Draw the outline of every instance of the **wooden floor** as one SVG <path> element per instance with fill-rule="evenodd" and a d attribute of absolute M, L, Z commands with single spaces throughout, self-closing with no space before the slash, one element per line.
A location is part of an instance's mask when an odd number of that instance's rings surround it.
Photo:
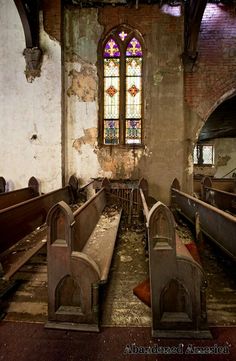
<path fill-rule="evenodd" d="M 148 259 L 146 255 L 145 244 L 145 232 L 140 228 L 132 230 L 127 230 L 123 224 L 120 230 L 119 238 L 117 240 L 112 266 L 110 272 L 110 278 L 109 282 L 100 293 L 103 298 L 102 317 L 102 326 L 151 326 L 151 315 L 150 308 L 141 302 L 137 297 L 133 295 L 133 288 L 148 277 Z M 16 273 L 13 279 L 16 283 L 15 287 L 1 301 L 1 309 L 4 313 L 4 320 L 37 322 L 44 323 L 47 319 L 47 275 L 46 246 Z M 209 324 L 225 326 L 236 325 L 236 277 L 235 265 L 214 247 L 207 242 L 201 246 L 201 255 L 202 261 L 208 280 L 207 303 Z M 193 236 L 188 227 L 182 223 L 178 228 L 178 232 L 187 244 Z"/>

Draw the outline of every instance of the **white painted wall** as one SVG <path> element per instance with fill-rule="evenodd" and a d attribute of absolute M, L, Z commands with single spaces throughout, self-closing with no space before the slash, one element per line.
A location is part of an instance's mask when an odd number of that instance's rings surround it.
<path fill-rule="evenodd" d="M 236 168 L 236 142 L 235 138 L 226 138 L 224 139 L 216 139 L 215 142 L 215 152 L 216 170 L 215 177 L 216 177 L 220 178 L 226 176 L 231 178 L 233 173 L 236 173 L 236 170 L 232 172 L 231 171 L 235 168 Z M 228 172 L 229 173 L 230 171 L 231 173 L 227 175 Z"/>
<path fill-rule="evenodd" d="M 1 123 L 0 132 L 0 173 L 9 183 L 13 183 L 15 189 L 26 186 L 29 178 L 33 175 L 41 181 L 41 188 L 44 193 L 61 186 L 61 48 L 58 42 L 53 40 L 41 29 L 40 34 L 40 46 L 44 53 L 41 76 L 35 79 L 32 83 L 28 83 L 25 76 L 25 60 L 22 54 L 25 47 L 25 40 L 22 25 L 14 1 L 0 0 L 0 116 Z M 36 140 L 30 139 L 34 133 L 38 136 Z"/>

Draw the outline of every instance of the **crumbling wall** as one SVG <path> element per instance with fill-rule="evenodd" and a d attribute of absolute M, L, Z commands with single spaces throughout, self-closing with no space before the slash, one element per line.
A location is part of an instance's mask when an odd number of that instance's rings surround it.
<path fill-rule="evenodd" d="M 138 9 L 119 6 L 114 7 L 110 6 L 98 9 L 81 9 L 77 7 L 69 7 L 64 9 L 64 61 L 65 126 L 66 152 L 67 156 L 66 165 L 66 174 L 74 172 L 85 181 L 90 177 L 107 176 L 111 178 L 127 178 L 136 179 L 140 177 L 146 177 L 150 185 L 151 194 L 165 202 L 169 202 L 169 188 L 174 178 L 178 177 L 181 183 L 185 173 L 185 152 L 184 139 L 185 133 L 183 107 L 183 72 L 180 56 L 183 50 L 183 18 L 180 11 L 166 6 L 161 10 L 158 5 L 148 6 L 142 5 Z M 110 29 L 123 23 L 132 26 L 143 34 L 145 45 L 144 72 L 144 144 L 140 147 L 102 146 L 98 144 L 99 100 L 99 88 L 98 47 L 100 38 L 106 34 Z"/>
<path fill-rule="evenodd" d="M 52 40 L 43 29 L 41 18 L 40 46 L 43 51 L 43 60 L 41 72 L 41 76 L 35 79 L 32 83 L 28 83 L 25 76 L 25 60 L 23 54 L 25 46 L 25 39 L 22 24 L 14 2 L 10 1 L 0 0 L 0 31 L 1 35 L 0 40 L 0 117 L 1 121 L 0 136 L 1 153 L 0 174 L 13 183 L 15 188 L 26 187 L 29 178 L 33 175 L 42 181 L 42 191 L 46 192 L 61 186 L 61 59 L 60 45 L 56 40 Z"/>

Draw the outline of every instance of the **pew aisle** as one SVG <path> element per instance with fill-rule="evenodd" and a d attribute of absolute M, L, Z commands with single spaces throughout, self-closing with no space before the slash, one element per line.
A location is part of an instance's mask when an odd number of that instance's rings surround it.
<path fill-rule="evenodd" d="M 104 286 L 100 296 L 103 297 L 101 324 L 103 326 L 127 326 L 150 327 L 151 323 L 151 312 L 150 308 L 140 301 L 137 297 L 133 295 L 133 288 L 148 277 L 148 258 L 146 257 L 144 228 L 137 227 L 132 230 L 127 230 L 123 222 L 122 222 L 114 253 L 113 261 L 110 271 L 108 284 Z M 13 278 L 17 282 L 15 287 L 1 301 L 1 308 L 5 314 L 3 316 L 5 321 L 24 321 L 45 323 L 47 320 L 47 272 L 46 247 L 44 246 L 40 251 L 17 272 Z M 207 300 L 209 326 L 236 326 L 236 276 L 235 265 L 228 259 L 215 247 L 206 241 L 200 248 L 200 256 L 207 275 L 208 283 Z M 182 222 L 178 227 L 178 231 L 187 244 L 194 237 L 186 224 Z"/>
<path fill-rule="evenodd" d="M 151 309 L 138 299 L 133 293 L 133 289 L 140 283 L 147 279 L 148 275 L 148 257 L 146 257 L 145 242 L 145 232 L 143 227 L 135 226 L 133 230 L 126 229 L 124 224 L 121 224 L 119 237 L 116 244 L 116 248 L 114 252 L 113 263 L 110 273 L 110 280 L 104 290 L 104 300 L 102 314 L 102 326 L 149 326 L 151 325 Z"/>
<path fill-rule="evenodd" d="M 208 284 L 207 291 L 207 306 L 208 322 L 210 326 L 236 326 L 236 268 L 234 262 L 219 249 L 210 239 L 203 235 L 203 241 L 199 244 L 198 242 L 198 250 L 200 257 L 200 259 L 206 274 Z M 193 227 L 187 225 L 185 220 L 178 218 L 178 224 L 177 231 L 181 236 L 181 237 L 185 244 L 194 239 Z"/>

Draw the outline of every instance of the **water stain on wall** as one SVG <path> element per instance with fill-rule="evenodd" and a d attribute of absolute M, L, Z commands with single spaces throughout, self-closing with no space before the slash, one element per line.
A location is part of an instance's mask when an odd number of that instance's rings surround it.
<path fill-rule="evenodd" d="M 121 179 L 128 179 L 128 178 L 132 179 L 138 177 L 138 169 L 139 169 L 138 165 L 140 161 L 140 157 L 143 155 L 143 150 L 123 149 L 122 148 L 118 149 L 112 149 L 108 148 L 102 148 L 97 152 L 99 164 L 100 164 L 101 168 L 104 172 L 111 172 L 112 178 Z"/>
<path fill-rule="evenodd" d="M 220 166 L 226 166 L 228 162 L 231 158 L 230 156 L 226 155 L 218 155 L 217 164 L 218 168 Z"/>
<path fill-rule="evenodd" d="M 71 78 L 71 85 L 67 91 L 67 95 L 70 96 L 74 95 L 78 97 L 80 101 L 87 102 L 91 102 L 95 100 L 95 98 L 97 91 L 97 79 L 95 71 L 93 67 L 89 65 L 85 64 L 81 66 L 81 71 L 78 72 L 78 71 L 74 69 L 70 71 L 69 75 Z"/>
<path fill-rule="evenodd" d="M 84 129 L 84 136 L 83 136 L 79 138 L 74 141 L 73 146 L 76 150 L 80 151 L 83 144 L 88 144 L 94 147 L 97 141 L 97 128 L 93 127 L 93 128 Z"/>

